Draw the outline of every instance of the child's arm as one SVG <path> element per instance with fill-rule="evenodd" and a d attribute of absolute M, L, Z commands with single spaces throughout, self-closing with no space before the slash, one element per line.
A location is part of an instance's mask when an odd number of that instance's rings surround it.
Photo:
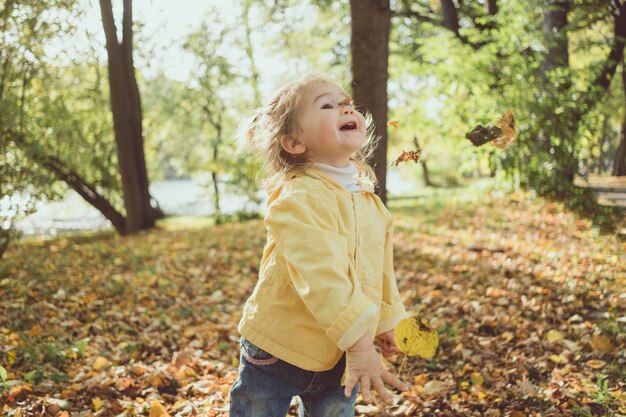
<path fill-rule="evenodd" d="M 377 339 L 384 335 L 384 340 L 393 342 L 393 330 L 399 321 L 409 316 L 400 297 L 395 275 L 393 261 L 393 223 L 391 214 L 387 213 L 387 222 L 384 253 L 382 293 L 382 303 L 379 324 L 376 333 Z M 391 330 L 391 339 L 389 336 Z"/>
<path fill-rule="evenodd" d="M 378 392 L 384 402 L 388 403 L 392 403 L 392 397 L 385 387 L 384 382 L 402 391 L 407 391 L 410 389 L 391 373 L 383 368 L 379 354 L 374 348 L 371 334 L 367 331 L 354 345 L 350 347 L 346 353 L 346 358 L 349 373 L 344 392 L 345 396 L 349 397 L 355 385 L 359 383 L 363 398 L 367 402 L 372 402 L 371 393 L 371 387 Z"/>

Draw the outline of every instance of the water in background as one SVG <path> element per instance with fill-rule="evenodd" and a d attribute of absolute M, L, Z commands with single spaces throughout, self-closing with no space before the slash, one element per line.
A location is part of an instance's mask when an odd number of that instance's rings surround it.
<path fill-rule="evenodd" d="M 76 192 L 70 191 L 61 202 L 38 202 L 35 213 L 24 218 L 16 224 L 16 228 L 25 235 L 55 235 L 61 232 L 70 231 L 107 229 L 111 227 L 111 223 L 94 208 L 83 200 Z M 151 195 L 157 200 L 163 211 L 169 215 L 190 216 L 209 216 L 213 214 L 213 204 L 209 190 L 204 186 L 192 180 L 166 180 L 151 182 L 150 189 Z M 399 169 L 389 169 L 387 179 L 387 185 L 388 193 L 394 195 L 410 194 L 414 191 L 418 180 L 417 169 L 408 169 L 401 172 Z M 245 206 L 248 200 L 245 196 L 230 194 L 224 194 L 220 201 L 222 212 L 226 214 L 232 214 L 244 209 L 263 211 L 265 200 L 261 203 L 261 207 Z"/>

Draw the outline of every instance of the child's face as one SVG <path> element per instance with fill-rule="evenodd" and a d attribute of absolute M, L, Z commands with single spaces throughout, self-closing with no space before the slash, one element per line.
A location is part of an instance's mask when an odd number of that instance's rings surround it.
<path fill-rule="evenodd" d="M 365 119 L 362 114 L 354 109 L 352 104 L 338 104 L 348 97 L 338 85 L 324 83 L 309 89 L 304 95 L 300 109 L 299 125 L 301 129 L 298 139 L 304 143 L 309 160 L 320 162 L 339 167 L 344 167 L 348 165 L 350 157 L 364 145 L 366 133 Z"/>

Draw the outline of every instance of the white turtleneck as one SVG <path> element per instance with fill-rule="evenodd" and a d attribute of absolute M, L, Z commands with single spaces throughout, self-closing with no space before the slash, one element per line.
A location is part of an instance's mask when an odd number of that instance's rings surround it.
<path fill-rule="evenodd" d="M 357 172 L 356 166 L 351 162 L 345 167 L 340 168 L 323 163 L 317 162 L 312 165 L 313 167 L 319 170 L 332 178 L 351 192 L 360 191 L 361 187 L 357 181 L 355 176 Z"/>

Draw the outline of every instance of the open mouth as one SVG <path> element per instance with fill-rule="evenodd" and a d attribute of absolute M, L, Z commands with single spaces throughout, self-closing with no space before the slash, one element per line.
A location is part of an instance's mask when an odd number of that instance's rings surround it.
<path fill-rule="evenodd" d="M 357 130 L 357 126 L 355 122 L 349 122 L 341 126 L 340 130 L 345 131 Z"/>

